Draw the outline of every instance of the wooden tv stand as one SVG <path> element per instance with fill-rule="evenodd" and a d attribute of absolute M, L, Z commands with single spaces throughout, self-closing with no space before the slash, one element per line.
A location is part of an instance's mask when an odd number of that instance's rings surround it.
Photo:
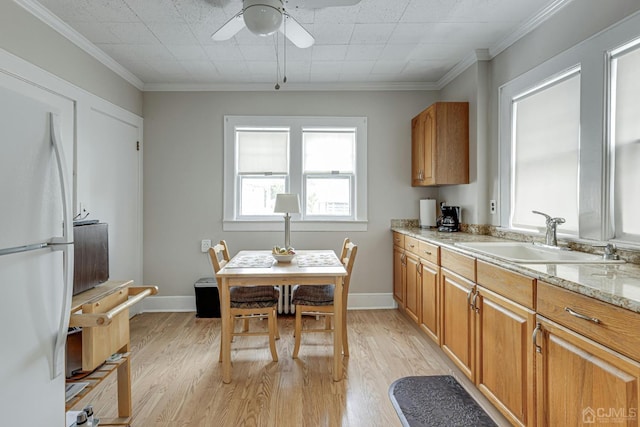
<path fill-rule="evenodd" d="M 70 327 L 82 327 L 82 371 L 92 373 L 76 380 L 90 383 L 80 393 L 65 403 L 67 411 L 80 401 L 113 372 L 117 372 L 118 418 L 100 418 L 100 426 L 130 426 L 132 414 L 129 329 L 129 308 L 146 297 L 157 293 L 157 287 L 153 286 L 133 287 L 133 281 L 108 281 L 73 297 L 71 310 Z M 107 361 L 114 354 L 122 355 L 118 360 Z"/>

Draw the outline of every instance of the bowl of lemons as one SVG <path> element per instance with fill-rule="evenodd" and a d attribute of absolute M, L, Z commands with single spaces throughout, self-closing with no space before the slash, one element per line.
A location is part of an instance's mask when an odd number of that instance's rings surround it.
<path fill-rule="evenodd" d="M 274 246 L 272 250 L 272 255 L 275 260 L 279 263 L 290 263 L 295 256 L 295 252 L 293 248 L 289 247 L 289 248 Z"/>

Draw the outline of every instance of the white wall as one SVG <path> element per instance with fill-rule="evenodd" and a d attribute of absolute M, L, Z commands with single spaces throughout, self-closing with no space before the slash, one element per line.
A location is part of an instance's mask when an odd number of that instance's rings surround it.
<path fill-rule="evenodd" d="M 281 240 L 281 232 L 222 232 L 223 115 L 287 115 L 368 116 L 368 231 L 355 233 L 331 232 L 293 232 L 291 241 L 296 248 L 329 248 L 337 250 L 346 234 L 360 245 L 351 286 L 353 293 L 384 294 L 387 302 L 392 305 L 392 262 L 390 218 L 418 218 L 418 199 L 428 197 L 435 197 L 437 189 L 411 188 L 410 120 L 438 98 L 435 92 L 196 92 L 188 93 L 148 92 L 144 94 L 145 163 L 144 168 L 144 276 L 147 283 L 160 286 L 160 296 L 193 296 L 193 283 L 200 277 L 213 275 L 208 256 L 200 252 L 200 239 L 227 240 L 233 253 L 241 249 L 267 249 Z M 357 303 L 357 299 L 351 298 L 350 303 Z"/>

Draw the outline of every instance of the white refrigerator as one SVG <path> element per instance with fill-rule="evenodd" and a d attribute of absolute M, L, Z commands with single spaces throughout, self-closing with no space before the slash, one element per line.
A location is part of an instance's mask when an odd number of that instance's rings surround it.
<path fill-rule="evenodd" d="M 63 426 L 65 422 L 65 348 L 73 281 L 72 204 L 72 161 L 64 156 L 73 156 L 73 137 L 74 103 L 66 99 L 0 71 L 0 286 L 2 293 L 0 300 L 0 420 L 0 424 L 8 426 L 28 425 Z"/>

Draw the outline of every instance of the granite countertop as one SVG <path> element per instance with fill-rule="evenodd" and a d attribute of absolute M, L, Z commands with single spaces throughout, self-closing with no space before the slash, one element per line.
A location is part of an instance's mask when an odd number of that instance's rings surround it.
<path fill-rule="evenodd" d="M 622 264 L 518 264 L 454 245 L 459 242 L 491 242 L 508 241 L 498 237 L 460 232 L 450 233 L 408 226 L 393 226 L 391 230 L 472 256 L 477 259 L 487 261 L 499 266 L 596 299 L 633 311 L 640 313 L 640 265 L 628 263 Z"/>

